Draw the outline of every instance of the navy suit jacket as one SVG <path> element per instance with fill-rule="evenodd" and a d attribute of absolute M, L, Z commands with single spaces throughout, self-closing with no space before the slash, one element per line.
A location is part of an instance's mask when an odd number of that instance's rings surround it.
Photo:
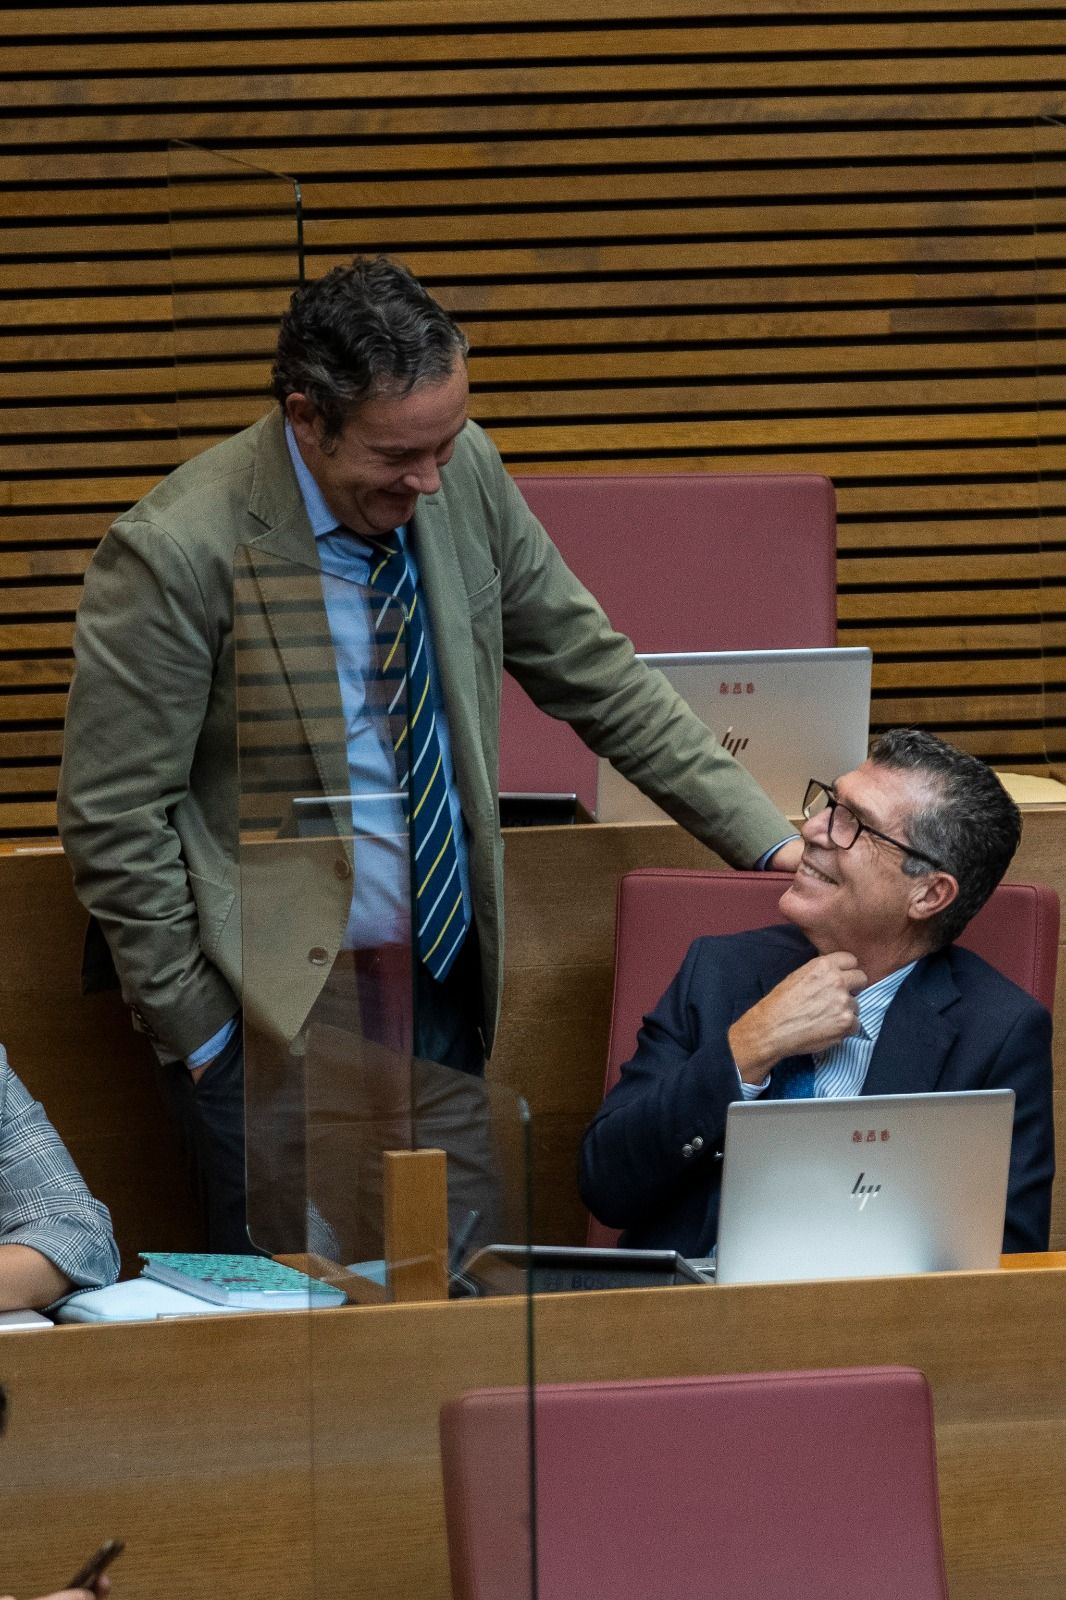
<path fill-rule="evenodd" d="M 716 1241 L 723 1139 L 728 1104 L 741 1098 L 739 1077 L 728 1046 L 727 1030 L 735 1020 L 817 952 L 794 926 L 775 927 L 694 941 L 676 978 L 641 1028 L 636 1051 L 585 1133 L 581 1162 L 581 1189 L 586 1205 L 604 1224 L 624 1230 L 624 1245 L 675 1249 L 688 1256 L 706 1255 Z M 1004 1241 L 1004 1251 L 1047 1250 L 1054 1160 L 1050 1014 L 1038 1002 L 973 953 L 953 945 L 920 959 L 887 1010 L 861 1093 L 868 1095 L 1010 1087 L 1016 1099 Z M 785 1066 L 810 1058 L 792 1058 L 775 1068 L 764 1097 L 774 1097 Z"/>

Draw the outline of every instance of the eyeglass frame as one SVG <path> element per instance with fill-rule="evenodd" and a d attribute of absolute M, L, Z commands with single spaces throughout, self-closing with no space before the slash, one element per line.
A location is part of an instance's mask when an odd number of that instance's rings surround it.
<path fill-rule="evenodd" d="M 812 790 L 822 791 L 826 799 L 826 806 L 820 809 L 829 809 L 828 835 L 835 847 L 844 850 L 850 850 L 864 832 L 892 846 L 907 855 L 921 860 L 937 871 L 949 871 L 943 864 L 916 847 L 893 838 L 861 820 L 847 804 L 839 800 L 830 784 L 811 778 L 806 789 L 802 809 L 806 821 L 819 814 L 809 809 L 812 804 Z M 846 845 L 833 837 L 833 818 L 838 807 L 847 811 L 854 821 L 856 829 L 854 836 Z"/>

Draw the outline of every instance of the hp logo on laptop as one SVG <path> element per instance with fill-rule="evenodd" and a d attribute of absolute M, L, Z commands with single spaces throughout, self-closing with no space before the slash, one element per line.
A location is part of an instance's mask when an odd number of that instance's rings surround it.
<path fill-rule="evenodd" d="M 868 1201 L 877 1196 L 881 1189 L 881 1184 L 864 1184 L 865 1172 L 861 1171 L 851 1192 L 851 1196 L 859 1201 L 859 1211 L 864 1210 Z"/>

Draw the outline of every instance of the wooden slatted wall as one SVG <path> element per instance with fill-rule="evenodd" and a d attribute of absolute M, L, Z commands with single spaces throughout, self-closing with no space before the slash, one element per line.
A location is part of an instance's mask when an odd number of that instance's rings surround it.
<path fill-rule="evenodd" d="M 832 6 L 783 0 L 376 0 L 267 4 L 60 6 L 8 11 L 3 67 L 0 459 L 7 480 L 0 515 L 0 834 L 49 834 L 73 619 L 82 571 L 107 523 L 182 456 L 261 412 L 272 327 L 286 294 L 237 230 L 209 263 L 212 325 L 196 347 L 177 441 L 164 144 L 175 137 L 298 175 L 303 185 L 308 274 L 363 250 L 399 253 L 462 318 L 473 339 L 474 408 L 515 470 L 812 470 L 832 475 L 840 498 L 840 637 L 876 650 L 876 722 L 919 721 L 1002 763 L 1032 767 L 1043 759 L 1043 687 L 1065 676 L 1063 441 L 1066 130 L 1034 119 L 1066 114 L 1066 4 L 937 0 L 924 11 L 898 0 Z M 1064 756 L 1066 723 L 1052 717 L 1051 746 Z"/>

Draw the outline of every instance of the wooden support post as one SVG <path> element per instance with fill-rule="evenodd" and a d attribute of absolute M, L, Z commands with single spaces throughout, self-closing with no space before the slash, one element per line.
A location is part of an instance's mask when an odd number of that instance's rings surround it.
<path fill-rule="evenodd" d="M 390 1299 L 399 1302 L 445 1300 L 448 1293 L 447 1261 L 448 1233 L 446 1154 L 441 1150 L 427 1149 L 416 1151 L 390 1151 L 384 1153 L 384 1223 L 385 1253 Z"/>

